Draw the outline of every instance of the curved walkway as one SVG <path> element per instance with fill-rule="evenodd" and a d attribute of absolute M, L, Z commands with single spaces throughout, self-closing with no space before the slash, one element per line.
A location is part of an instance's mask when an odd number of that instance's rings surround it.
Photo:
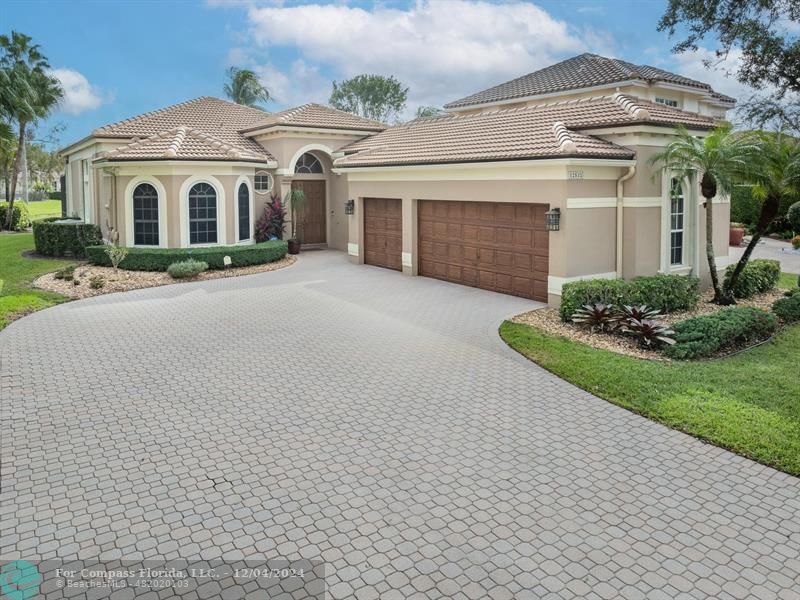
<path fill-rule="evenodd" d="M 331 596 L 335 598 L 799 598 L 800 577 L 800 481 L 636 416 L 571 386 L 518 356 L 501 342 L 495 330 L 503 318 L 532 308 L 528 301 L 375 268 L 353 266 L 338 252 L 307 252 L 294 267 L 273 273 L 134 291 L 57 306 L 17 321 L 0 334 L 2 558 L 250 556 L 322 558 L 328 563 Z"/>

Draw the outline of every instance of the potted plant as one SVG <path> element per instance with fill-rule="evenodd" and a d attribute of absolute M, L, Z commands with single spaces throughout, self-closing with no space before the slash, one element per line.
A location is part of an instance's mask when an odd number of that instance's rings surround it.
<path fill-rule="evenodd" d="M 737 247 L 741 245 L 744 237 L 745 231 L 744 227 L 741 224 L 732 222 L 730 225 L 729 236 L 729 245 Z"/>
<path fill-rule="evenodd" d="M 302 237 L 302 222 L 298 222 L 305 204 L 306 198 L 302 189 L 292 188 L 287 195 L 292 217 L 292 230 L 290 238 L 288 241 L 288 250 L 289 254 L 299 254 L 300 250 L 300 241 L 299 237 Z"/>

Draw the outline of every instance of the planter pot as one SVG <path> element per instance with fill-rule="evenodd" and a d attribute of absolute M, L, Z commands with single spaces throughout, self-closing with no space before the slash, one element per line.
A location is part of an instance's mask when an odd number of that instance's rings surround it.
<path fill-rule="evenodd" d="M 743 228 L 731 227 L 729 234 L 729 242 L 730 246 L 735 246 L 737 247 L 741 245 L 744 237 L 745 232 Z"/>
<path fill-rule="evenodd" d="M 288 240 L 288 253 L 292 255 L 296 255 L 300 253 L 300 242 L 297 240 Z"/>

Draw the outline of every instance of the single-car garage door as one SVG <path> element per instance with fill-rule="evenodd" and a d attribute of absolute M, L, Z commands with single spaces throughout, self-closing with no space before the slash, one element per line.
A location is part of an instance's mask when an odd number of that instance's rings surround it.
<path fill-rule="evenodd" d="M 420 200 L 418 206 L 419 274 L 457 283 L 546 302 L 547 297 L 548 253 L 548 233 L 545 227 L 546 204 L 445 201 Z"/>
<path fill-rule="evenodd" d="M 365 243 L 364 254 L 365 263 L 386 268 L 401 270 L 402 266 L 402 209 L 401 200 L 397 199 L 375 198 L 364 198 L 364 239 Z"/>

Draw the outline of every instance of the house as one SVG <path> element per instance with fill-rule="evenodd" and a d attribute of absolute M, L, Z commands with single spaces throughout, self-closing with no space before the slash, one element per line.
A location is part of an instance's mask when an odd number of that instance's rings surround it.
<path fill-rule="evenodd" d="M 709 85 L 662 70 L 590 54 L 581 55 L 447 104 L 445 113 L 392 127 L 314 103 L 271 114 L 206 96 L 105 126 L 62 151 L 67 161 L 67 213 L 101 225 L 105 234 L 128 246 L 182 247 L 200 245 L 253 243 L 254 223 L 272 191 L 285 197 L 291 188 L 303 188 L 308 201 L 303 216 L 303 244 L 345 250 L 353 261 L 558 304 L 563 283 L 584 278 L 627 278 L 664 272 L 709 276 L 704 256 L 705 230 L 697 177 L 682 180 L 649 165 L 648 159 L 669 141 L 677 124 L 702 137 L 735 104 L 733 99 L 715 92 Z M 727 265 L 728 199 L 714 199 L 714 245 L 720 267 Z"/>

